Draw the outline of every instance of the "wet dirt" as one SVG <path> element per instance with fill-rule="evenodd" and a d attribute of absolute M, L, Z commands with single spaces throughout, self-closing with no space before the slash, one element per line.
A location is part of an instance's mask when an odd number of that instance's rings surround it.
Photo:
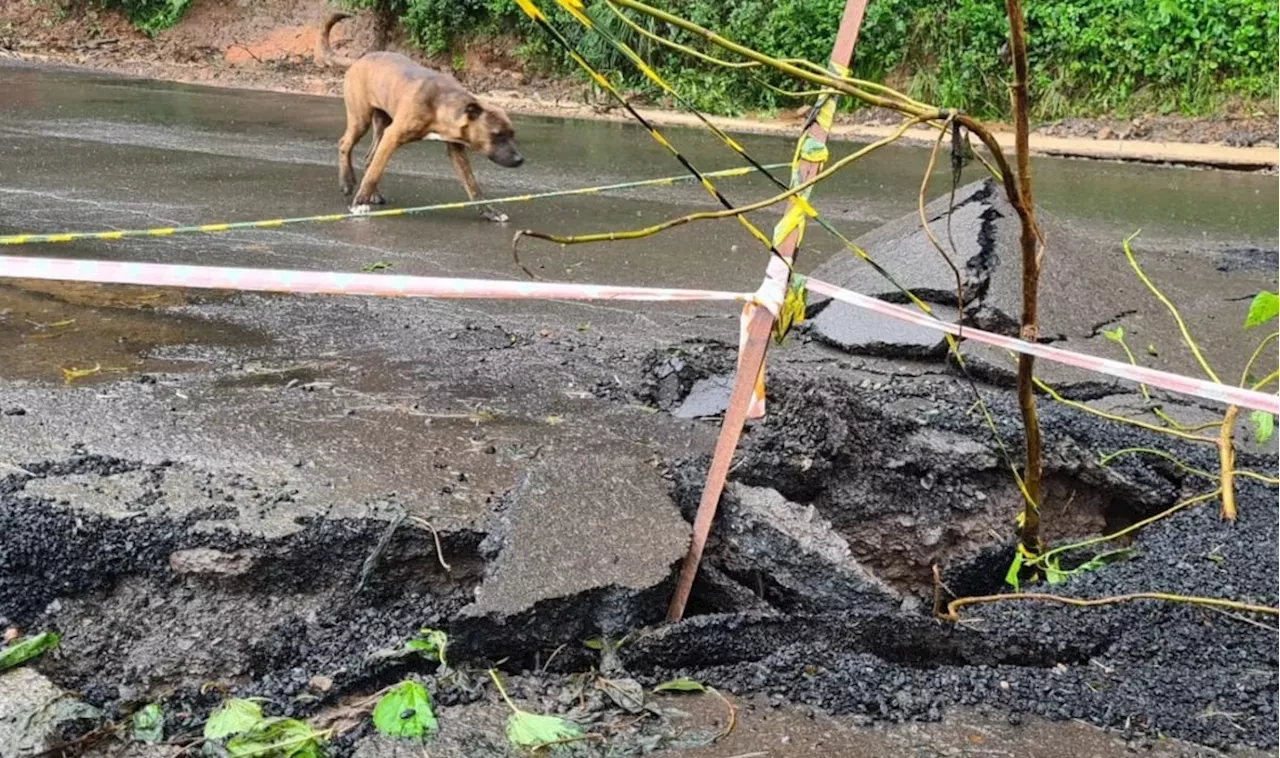
<path fill-rule="evenodd" d="M 660 753 L 665 758 L 798 758 L 802 756 L 841 756 L 845 758 L 881 758 L 885 756 L 920 758 L 1018 756 L 1022 758 L 1056 758 L 1068 744 L 1072 755 L 1082 758 L 1096 758 L 1127 752 L 1162 758 L 1210 756 L 1212 752 L 1174 740 L 1128 740 L 1080 722 L 1045 722 L 1028 715 L 1015 724 L 1003 713 L 971 708 L 952 709 L 941 721 L 888 726 L 850 718 L 834 719 L 823 714 L 785 706 L 763 697 L 736 700 L 736 729 L 715 746 Z M 675 702 L 675 706 L 690 715 L 679 723 L 706 725 L 702 728 L 716 729 L 725 721 L 724 704 L 709 695 Z M 1266 755 L 1261 751 L 1244 750 L 1231 753 L 1251 757 Z"/>

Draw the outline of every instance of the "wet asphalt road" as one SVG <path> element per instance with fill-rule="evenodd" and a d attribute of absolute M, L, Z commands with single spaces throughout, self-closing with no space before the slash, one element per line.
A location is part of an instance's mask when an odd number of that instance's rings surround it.
<path fill-rule="evenodd" d="M 0 107 L 0 228 L 6 232 L 125 228 L 331 213 L 345 209 L 336 186 L 334 143 L 343 126 L 343 110 L 336 99 L 207 88 L 5 66 L 6 96 Z M 469 210 L 398 219 L 296 227 L 282 233 L 186 238 L 112 245 L 73 245 L 46 249 L 61 255 L 127 257 L 172 262 L 348 269 L 379 259 L 395 264 L 398 273 L 515 276 L 508 253 L 511 232 L 518 227 L 572 233 L 628 228 L 714 205 L 697 187 L 688 185 L 595 197 L 562 199 L 510 206 L 510 227 L 482 225 Z M 1142 228 L 1146 241 L 1170 247 L 1275 247 L 1279 192 L 1273 176 L 1045 159 L 1035 162 L 1036 197 L 1045 210 L 1110 241 Z M 476 160 L 481 185 L 492 195 L 563 189 L 681 173 L 678 165 L 636 127 L 524 117 L 517 120 L 519 140 L 528 160 L 518 171 Z M 678 229 L 654 240 L 541 253 L 548 272 L 584 281 L 754 287 L 764 258 L 732 221 Z M 886 148 L 818 190 L 819 207 L 852 236 L 912 210 L 927 154 L 915 148 Z M 416 205 L 463 198 L 438 145 L 418 144 L 396 153 L 384 190 L 394 205 Z M 700 132 L 671 130 L 671 138 L 703 170 L 739 165 L 728 151 Z M 793 147 L 787 139 L 745 136 L 742 143 L 763 162 L 786 161 Z M 764 196 L 764 181 L 721 180 L 725 193 L 738 203 Z M 820 261 L 840 248 L 817 231 L 809 237 L 809 262 Z M 248 239 L 268 244 L 268 251 L 244 247 Z M 944 191 L 941 168 L 932 195 Z"/>
<path fill-rule="evenodd" d="M 343 110 L 336 99 L 207 88 L 27 67 L 5 66 L 6 97 L 0 107 L 0 233 L 136 228 L 334 213 L 346 208 L 336 188 L 334 141 L 343 129 Z M 1035 162 L 1036 197 L 1042 209 L 1106 255 L 1050 247 L 1049 272 L 1069 271 L 1042 294 L 1042 301 L 1087 302 L 1094 294 L 1072 285 L 1071 264 L 1087 260 L 1080 281 L 1134 283 L 1116 241 L 1141 228 L 1143 252 L 1158 251 L 1152 272 L 1203 328 L 1228 367 L 1241 362 L 1253 346 L 1231 323 L 1254 290 L 1274 285 L 1278 190 L 1272 176 L 1042 158 Z M 687 185 L 509 205 L 509 225 L 484 224 L 471 209 L 398 218 L 293 226 L 284 230 L 38 246 L 8 253 L 346 271 L 387 263 L 393 273 L 520 278 L 509 251 L 512 232 L 522 227 L 567 234 L 635 228 L 714 205 L 698 187 Z M 766 256 L 733 221 L 685 226 L 641 241 L 562 248 L 532 240 L 522 245 L 522 259 L 549 277 L 582 282 L 755 289 Z M 520 194 L 679 174 L 679 166 L 640 130 L 627 125 L 518 118 L 520 144 L 529 160 L 518 171 L 475 160 L 481 185 L 492 195 Z M 819 208 L 851 237 L 912 211 L 927 155 L 916 148 L 885 148 L 817 190 Z M 626 333 L 660 323 L 684 333 L 691 313 L 730 316 L 729 309 L 661 306 L 472 303 L 416 305 L 419 312 L 557 315 L 575 324 L 625 325 Z M 394 206 L 454 201 L 465 197 L 438 145 L 420 143 L 397 152 L 382 189 Z M 1133 304 L 1129 332 L 1137 322 L 1163 355 L 1150 361 L 1161 368 L 1191 372 L 1195 364 L 1176 358 L 1177 333 L 1154 301 Z M 710 170 L 739 164 L 707 134 L 676 129 L 669 135 L 698 166 Z M 148 323 L 138 341 L 167 344 L 207 333 L 200 324 L 160 319 Z M 838 244 L 816 227 L 807 237 L 799 268 L 807 270 L 841 251 Z M 764 163 L 787 160 L 792 146 L 786 139 L 745 136 L 742 143 Z M 62 342 L 95 342 L 82 350 L 63 349 L 62 361 L 82 362 L 110 349 L 113 335 L 99 331 Z M 759 177 L 721 180 L 722 190 L 737 203 L 770 194 Z M 59 376 L 19 354 L 6 371 L 9 376 Z M 894 250 L 871 250 L 893 272 Z M 938 169 L 931 195 L 945 191 L 944 169 Z M 1114 347 L 1101 343 L 1079 348 L 1111 355 Z M 755 219 L 769 230 L 777 215 L 763 212 Z M 253 342 L 251 334 L 226 335 L 231 342 Z M 54 319 L 38 301 L 25 303 L 39 312 Z M 1225 278 L 1215 268 L 1244 270 Z M 963 181 L 979 178 L 971 167 Z"/>

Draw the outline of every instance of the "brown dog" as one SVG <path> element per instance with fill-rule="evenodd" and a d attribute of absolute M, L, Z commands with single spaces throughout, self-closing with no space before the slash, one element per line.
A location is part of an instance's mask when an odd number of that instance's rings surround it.
<path fill-rule="evenodd" d="M 340 189 L 350 196 L 356 185 L 350 153 L 355 145 L 372 126 L 372 143 L 366 162 L 364 177 L 354 198 L 353 210 L 385 202 L 376 189 L 393 151 L 405 144 L 424 139 L 446 141 L 450 160 L 471 201 L 481 198 L 466 152 L 469 147 L 501 166 L 516 169 L 525 161 L 515 146 L 513 126 L 502 110 L 482 104 L 453 77 L 421 66 L 401 54 L 372 51 L 355 60 L 334 54 L 328 39 L 333 26 L 350 15 L 335 11 L 324 20 L 315 50 L 317 63 L 347 69 L 343 88 L 348 122 L 338 148 Z M 504 221 L 508 218 L 485 205 L 481 214 L 492 221 Z"/>

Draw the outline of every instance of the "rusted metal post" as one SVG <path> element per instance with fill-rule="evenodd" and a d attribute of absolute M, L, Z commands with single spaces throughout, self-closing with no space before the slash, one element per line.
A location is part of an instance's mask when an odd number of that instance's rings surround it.
<path fill-rule="evenodd" d="M 726 480 L 729 467 L 746 421 L 753 411 L 754 390 L 762 378 L 768 343 L 776 313 L 765 307 L 755 306 L 751 311 L 740 350 L 736 376 L 693 527 L 692 537 L 667 614 L 668 621 L 679 621 L 683 616 Z M 807 191 L 789 200 L 786 213 L 774 233 L 775 246 L 785 261 L 771 257 L 761 294 L 764 301 L 782 302 L 789 280 L 789 265 L 794 259 L 803 235 L 806 216 L 802 211 L 809 195 Z M 837 104 L 836 95 L 820 96 L 800 138 L 799 160 L 793 168 L 790 182 L 793 187 L 810 179 L 820 170 L 827 157 L 825 145 Z M 832 73 L 846 76 L 868 0 L 847 0 L 828 65 Z"/>

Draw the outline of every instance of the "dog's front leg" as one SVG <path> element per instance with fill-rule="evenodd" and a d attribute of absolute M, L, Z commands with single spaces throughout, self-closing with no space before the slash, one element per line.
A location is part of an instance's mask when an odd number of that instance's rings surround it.
<path fill-rule="evenodd" d="M 449 158 L 459 179 L 464 186 L 470 200 L 474 201 L 482 199 L 481 193 L 466 154 L 466 149 L 460 145 L 449 143 L 447 147 Z M 497 211 L 491 206 L 486 204 L 481 207 L 481 214 L 485 219 L 499 223 L 505 223 L 509 218 L 506 214 Z"/>
<path fill-rule="evenodd" d="M 396 127 L 394 122 L 386 129 L 378 143 L 372 159 L 366 169 L 352 205 L 353 210 L 367 209 L 370 204 L 379 204 L 382 200 L 378 192 L 378 184 L 393 152 L 402 145 L 414 140 L 416 136 Z"/>

